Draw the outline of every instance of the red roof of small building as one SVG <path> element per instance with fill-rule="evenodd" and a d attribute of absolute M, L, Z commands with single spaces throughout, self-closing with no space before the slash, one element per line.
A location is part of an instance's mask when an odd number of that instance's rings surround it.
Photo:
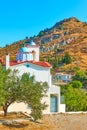
<path fill-rule="evenodd" d="M 39 61 L 26 61 L 22 62 L 12 61 L 10 62 L 10 66 L 19 65 L 17 64 L 28 63 L 26 62 L 31 63 L 39 66 L 46 67 L 51 67 L 51 64 L 47 63 L 49 62 Z"/>
<path fill-rule="evenodd" d="M 3 61 L 2 57 L 1 59 L 0 57 L 0 63 L 4 62 Z"/>

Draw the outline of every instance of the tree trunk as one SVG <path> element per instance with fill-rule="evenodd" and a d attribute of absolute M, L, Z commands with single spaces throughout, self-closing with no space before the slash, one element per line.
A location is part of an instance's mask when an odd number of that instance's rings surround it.
<path fill-rule="evenodd" d="M 7 116 L 7 113 L 8 105 L 6 104 L 3 106 L 4 116 Z"/>
<path fill-rule="evenodd" d="M 11 99 L 13 100 L 10 100 L 6 101 L 4 105 L 3 106 L 4 116 L 7 116 L 7 112 L 8 108 L 15 100 Z"/>

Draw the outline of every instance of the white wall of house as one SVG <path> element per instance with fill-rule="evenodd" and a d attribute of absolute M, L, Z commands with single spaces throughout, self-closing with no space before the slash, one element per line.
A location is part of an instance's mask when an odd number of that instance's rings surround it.
<path fill-rule="evenodd" d="M 25 112 L 30 114 L 31 112 L 31 110 L 29 106 L 28 105 L 28 104 L 22 102 L 20 103 L 14 102 L 16 103 L 11 104 L 8 108 L 8 112 Z M 47 96 L 43 98 L 41 102 L 44 103 L 45 102 L 47 106 L 45 110 L 43 110 L 43 114 L 50 114 L 50 94 L 51 93 L 47 92 Z"/>
<path fill-rule="evenodd" d="M 31 110 L 32 109 L 29 109 L 28 105 L 22 102 L 18 103 L 16 102 L 12 104 L 8 107 L 8 112 L 26 112 L 30 114 Z"/>
<path fill-rule="evenodd" d="M 19 73 L 18 72 L 18 76 L 24 75 L 22 74 L 25 73 L 30 73 L 31 77 L 33 74 L 35 76 L 35 80 L 41 82 L 39 81 L 46 82 L 47 82 L 49 86 L 51 86 L 51 82 L 49 81 L 51 81 L 50 68 L 40 67 L 40 66 L 27 62 L 29 63 L 24 63 L 13 66 L 10 66 L 11 71 L 12 70 L 17 69 Z M 28 64 L 29 67 L 27 67 Z"/>
<path fill-rule="evenodd" d="M 59 112 L 62 113 L 64 113 L 66 109 L 66 105 L 64 104 L 60 104 L 59 108 Z"/>

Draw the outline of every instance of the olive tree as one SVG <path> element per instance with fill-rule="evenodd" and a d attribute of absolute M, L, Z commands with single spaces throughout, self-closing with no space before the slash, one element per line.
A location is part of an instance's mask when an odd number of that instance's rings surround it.
<path fill-rule="evenodd" d="M 22 100 L 28 104 L 31 109 L 31 115 L 34 119 L 35 121 L 41 118 L 42 116 L 42 110 L 44 110 L 47 106 L 45 102 L 42 102 L 42 98 L 48 96 L 46 95 L 48 88 L 48 86 L 46 82 L 39 82 L 35 81 L 35 80 L 34 76 L 30 76 L 30 75 L 26 73 L 24 74 L 23 74 L 21 79 L 22 83 L 22 92 L 26 92 L 25 93 L 22 98 Z"/>
<path fill-rule="evenodd" d="M 31 115 L 34 119 L 35 121 L 41 118 L 42 116 L 42 110 L 44 110 L 47 106 L 45 102 L 42 103 L 42 98 L 48 96 L 46 95 L 48 88 L 48 86 L 46 82 L 39 82 L 35 81 L 35 80 L 34 76 L 30 76 L 30 74 L 26 73 L 25 73 L 20 77 L 17 76 L 18 72 L 17 70 L 12 71 L 10 70 L 5 70 L 0 64 L 0 73 L 1 71 L 0 76 L 0 106 L 3 106 L 4 116 L 8 115 L 7 114 L 8 107 L 13 103 L 16 102 L 24 102 L 28 104 L 30 106 L 31 110 Z"/>

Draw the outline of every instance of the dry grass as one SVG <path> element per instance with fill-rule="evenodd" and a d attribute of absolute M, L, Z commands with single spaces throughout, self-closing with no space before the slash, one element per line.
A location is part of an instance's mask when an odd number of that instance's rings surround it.
<path fill-rule="evenodd" d="M 31 121 L 25 116 L 19 113 L 20 114 L 9 114 L 7 118 L 6 116 L 6 118 L 1 115 L 0 116 L 0 130 L 86 130 L 87 128 L 87 114 L 82 114 L 84 113 L 78 114 L 62 114 L 48 115 L 44 115 L 41 121 L 41 123 L 36 123 L 32 121 Z"/>

